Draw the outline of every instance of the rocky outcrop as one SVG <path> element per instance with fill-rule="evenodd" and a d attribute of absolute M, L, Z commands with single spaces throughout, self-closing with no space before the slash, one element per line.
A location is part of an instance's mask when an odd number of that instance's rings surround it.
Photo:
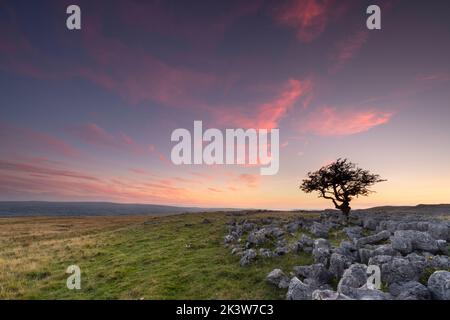
<path fill-rule="evenodd" d="M 417 216 L 375 216 L 353 215 L 349 221 L 360 225 L 340 223 L 334 211 L 323 215 L 318 219 L 294 219 L 266 218 L 262 219 L 234 220 L 228 223 L 228 233 L 224 238 L 224 244 L 232 254 L 238 257 L 240 265 L 250 267 L 254 261 L 262 259 L 282 259 L 286 255 L 310 255 L 314 262 L 309 265 L 296 266 L 288 274 L 277 268 L 266 275 L 266 281 L 278 288 L 287 289 L 286 298 L 294 300 L 347 300 L 351 299 L 364 300 L 426 300 L 431 299 L 450 300 L 450 285 L 449 230 L 450 223 Z M 382 286 L 375 289 L 372 282 L 368 283 L 369 275 L 375 275 L 374 266 L 379 266 Z M 336 245 L 336 234 L 347 236 Z M 297 241 L 297 231 L 301 234 Z M 313 235 L 307 237 L 308 231 Z M 367 274 L 369 265 L 371 273 Z M 337 284 L 337 290 L 333 285 Z"/>

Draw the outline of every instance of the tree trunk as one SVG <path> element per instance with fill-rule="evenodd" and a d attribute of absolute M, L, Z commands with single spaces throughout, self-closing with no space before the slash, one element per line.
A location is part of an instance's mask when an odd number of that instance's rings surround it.
<path fill-rule="evenodd" d="M 348 201 L 345 201 L 340 205 L 336 207 L 341 210 L 344 215 L 346 219 L 347 224 L 349 220 L 349 213 L 350 215 L 351 208 Z"/>

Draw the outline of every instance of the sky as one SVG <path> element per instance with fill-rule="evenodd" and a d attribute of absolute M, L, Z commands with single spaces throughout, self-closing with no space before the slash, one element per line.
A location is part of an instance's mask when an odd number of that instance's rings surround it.
<path fill-rule="evenodd" d="M 450 26 L 448 1 L 385 0 L 381 1 L 348 0 L 144 1 L 64 1 L 0 0 L 0 200 L 101 201 L 216 207 L 295 209 L 330 208 L 329 201 L 301 192 L 298 187 L 306 174 L 341 157 L 346 158 L 388 180 L 373 187 L 376 193 L 352 201 L 353 208 L 387 205 L 413 205 L 421 203 L 450 203 Z M 172 148 L 171 133 L 178 128 L 193 130 L 194 120 L 202 120 L 204 128 L 280 129 L 280 167 L 277 175 L 262 176 L 257 165 L 174 165 L 170 158 Z M 67 30 L 66 7 L 76 3 L 81 9 L 81 30 Z M 366 8 L 373 3 L 381 7 L 381 30 L 368 30 Z"/>

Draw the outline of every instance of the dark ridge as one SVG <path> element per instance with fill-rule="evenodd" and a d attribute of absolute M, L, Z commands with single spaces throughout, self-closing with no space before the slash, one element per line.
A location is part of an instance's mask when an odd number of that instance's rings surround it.
<path fill-rule="evenodd" d="M 234 209 L 214 208 L 184 207 L 148 204 L 131 204 L 100 202 L 56 202 L 34 201 L 0 201 L 0 216 L 89 216 L 112 215 L 163 215 L 181 213 L 197 212 L 220 211 L 229 211 Z"/>

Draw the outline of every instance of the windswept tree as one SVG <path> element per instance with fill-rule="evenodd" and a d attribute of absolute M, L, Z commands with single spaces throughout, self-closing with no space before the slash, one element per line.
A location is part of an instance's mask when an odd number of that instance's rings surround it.
<path fill-rule="evenodd" d="M 300 189 L 306 193 L 310 193 L 316 191 L 319 193 L 319 197 L 331 200 L 337 209 L 341 210 L 347 220 L 351 209 L 349 204 L 354 197 L 367 196 L 373 192 L 368 188 L 379 182 L 386 181 L 380 178 L 379 174 L 373 174 L 366 170 L 360 168 L 346 159 L 338 159 L 338 160 L 321 168 L 317 171 L 308 173 L 307 178 L 303 180 Z"/>

